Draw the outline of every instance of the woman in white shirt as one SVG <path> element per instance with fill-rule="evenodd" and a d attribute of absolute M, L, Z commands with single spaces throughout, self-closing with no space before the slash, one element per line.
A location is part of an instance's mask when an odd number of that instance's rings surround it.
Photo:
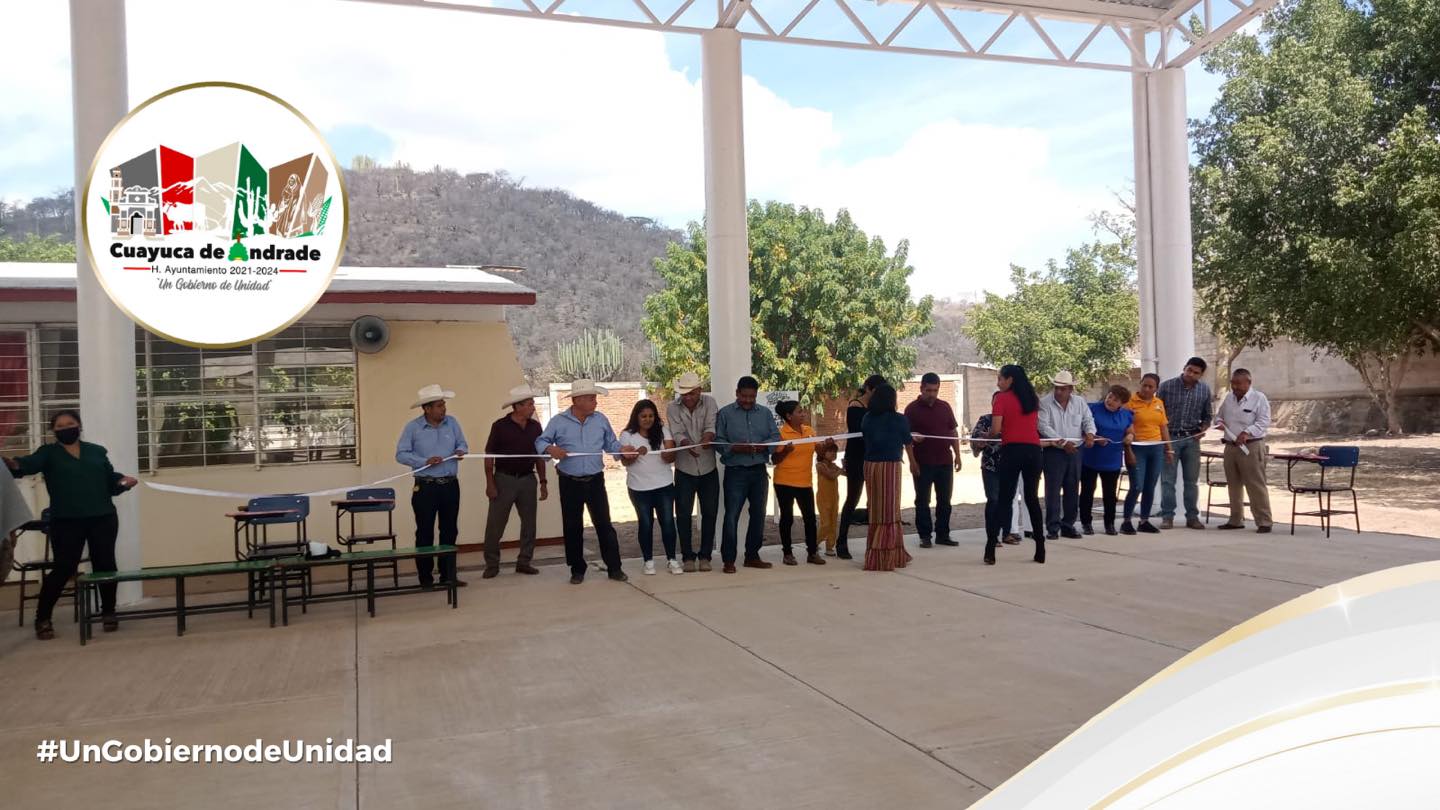
<path fill-rule="evenodd" d="M 680 574 L 684 571 L 676 555 L 676 526 L 674 516 L 675 492 L 672 467 L 675 443 L 668 428 L 664 427 L 655 402 L 644 398 L 635 404 L 627 424 L 618 438 L 623 451 L 634 451 L 635 455 L 620 459 L 627 469 L 627 488 L 636 512 L 638 525 L 638 540 L 644 560 L 643 574 L 650 575 L 657 573 L 653 557 L 653 522 L 658 519 L 669 570 L 672 574 Z"/>

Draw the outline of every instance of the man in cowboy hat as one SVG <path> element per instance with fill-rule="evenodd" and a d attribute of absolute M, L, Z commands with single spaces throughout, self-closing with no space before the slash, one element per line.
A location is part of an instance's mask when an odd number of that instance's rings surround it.
<path fill-rule="evenodd" d="M 1075 527 L 1078 510 L 1078 497 L 1082 455 L 1079 449 L 1093 446 L 1095 431 L 1093 414 L 1083 397 L 1074 393 L 1074 377 L 1069 371 L 1061 371 L 1054 375 L 1052 392 L 1041 399 L 1039 405 L 1038 430 L 1041 440 L 1056 440 L 1045 445 L 1042 455 L 1044 475 L 1046 527 L 1034 527 L 1038 538 L 1040 531 L 1045 530 L 1047 539 L 1082 537 Z"/>
<path fill-rule="evenodd" d="M 611 522 L 607 492 L 605 487 L 603 455 L 607 453 L 634 457 L 640 453 L 633 451 L 622 453 L 622 447 L 607 417 L 596 411 L 598 396 L 609 392 L 588 378 L 573 382 L 569 396 L 572 406 L 554 416 L 534 444 L 535 452 L 547 454 L 556 460 L 566 559 L 572 573 L 571 584 L 582 584 L 586 571 L 583 547 L 583 514 L 588 510 L 602 556 L 611 580 L 625 581 L 629 578 L 622 571 L 617 535 Z"/>
<path fill-rule="evenodd" d="M 442 389 L 437 383 L 422 387 L 412 407 L 422 408 L 422 415 L 406 423 L 397 445 L 396 461 L 415 470 L 411 501 L 416 524 L 416 547 L 435 545 L 434 525 L 438 516 L 440 545 L 454 545 L 458 536 L 458 519 L 460 495 L 458 480 L 459 458 L 468 453 L 468 444 L 457 420 L 446 413 L 446 400 L 454 397 L 454 392 Z M 466 585 L 456 575 L 455 554 L 445 554 L 439 560 L 440 580 L 444 585 L 453 579 L 457 587 Z M 416 566 L 420 584 L 427 589 L 434 587 L 431 557 L 416 557 Z"/>
<path fill-rule="evenodd" d="M 501 537 L 507 525 L 512 505 L 520 516 L 520 549 L 515 568 L 519 574 L 539 574 L 531 563 L 536 538 L 537 484 L 540 501 L 549 498 L 546 465 L 543 458 L 485 458 L 484 463 L 486 478 L 486 494 L 489 501 L 484 547 L 486 567 L 482 577 L 489 579 L 499 574 Z M 535 443 L 542 433 L 542 426 L 534 419 L 536 394 L 526 384 L 511 389 L 501 408 L 509 408 L 511 412 L 493 422 L 485 448 L 485 454 L 531 456 L 535 455 Z"/>
<path fill-rule="evenodd" d="M 676 495 L 675 514 L 685 571 L 710 571 L 718 513 L 720 485 L 715 450 L 711 447 L 696 447 L 676 454 L 674 474 Z M 668 406 L 666 417 L 677 446 L 709 444 L 715 437 L 718 404 L 712 396 L 702 393 L 700 376 L 693 372 L 685 372 L 674 383 L 675 400 Z M 698 561 L 692 539 L 692 516 L 697 494 L 699 499 L 701 540 Z"/>

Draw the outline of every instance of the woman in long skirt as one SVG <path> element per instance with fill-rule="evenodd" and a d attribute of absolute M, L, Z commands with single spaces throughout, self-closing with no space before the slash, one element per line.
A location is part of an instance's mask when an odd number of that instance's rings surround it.
<path fill-rule="evenodd" d="M 912 560 L 903 543 L 904 532 L 901 521 L 901 483 L 902 455 L 907 456 L 912 469 L 916 466 L 913 454 L 913 440 L 907 418 L 896 412 L 897 393 L 889 384 L 881 384 L 873 393 L 861 430 L 865 441 L 866 457 L 864 471 L 869 510 L 869 520 L 864 570 L 888 571 L 904 567 Z"/>

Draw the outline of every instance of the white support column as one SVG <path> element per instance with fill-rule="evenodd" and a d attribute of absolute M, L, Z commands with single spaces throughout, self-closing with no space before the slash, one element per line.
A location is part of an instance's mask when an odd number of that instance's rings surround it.
<path fill-rule="evenodd" d="M 1188 141 L 1183 69 L 1176 68 L 1137 74 L 1133 78 L 1136 180 L 1138 281 L 1140 295 L 1142 368 L 1168 377 L 1178 373 L 1194 350 L 1194 319 Z"/>
<path fill-rule="evenodd" d="M 751 373 L 751 322 L 742 104 L 741 39 L 735 29 L 719 28 L 702 33 L 702 81 L 705 159 L 707 267 L 709 306 L 710 363 L 713 393 L 722 404 L 731 400 L 737 378 Z"/>
<path fill-rule="evenodd" d="M 87 440 L 106 446 L 115 470 L 138 476 L 137 419 L 134 324 L 108 298 L 89 263 L 79 219 L 89 166 L 110 129 L 128 112 L 125 8 L 123 0 L 70 0 L 70 17 L 75 166 L 75 206 L 77 214 L 77 308 L 81 409 Z M 142 566 L 139 526 L 138 492 L 116 498 L 120 521 L 116 553 L 119 569 L 133 569 Z M 142 596 L 139 583 L 120 584 L 120 602 L 135 602 Z"/>

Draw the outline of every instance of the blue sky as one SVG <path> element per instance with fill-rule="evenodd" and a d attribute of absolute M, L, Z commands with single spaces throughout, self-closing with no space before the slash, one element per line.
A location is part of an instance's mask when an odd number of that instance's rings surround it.
<path fill-rule="evenodd" d="M 223 79 L 256 84 L 297 105 L 325 132 L 342 163 L 361 153 L 422 168 L 440 165 L 466 171 L 505 171 L 531 185 L 560 187 L 628 215 L 649 216 L 678 227 L 704 213 L 699 37 L 331 1 L 300 4 L 256 0 L 246 17 L 225 22 L 231 42 L 264 41 L 266 21 L 284 16 L 292 25 L 328 33 L 285 61 L 259 50 L 249 58 L 175 60 L 167 42 L 203 43 L 216 29 L 190 4 L 166 0 L 129 0 L 130 103 L 186 81 Z M 753 42 L 744 45 L 747 190 L 752 197 L 780 199 L 826 210 L 848 207 L 861 226 L 889 243 L 909 239 L 916 292 L 964 298 L 1007 287 L 1009 262 L 1035 266 L 1090 236 L 1088 218 L 1133 179 L 1129 75 L 1119 73 Z M 0 197 L 11 201 L 49 192 L 72 181 L 67 16 L 64 3 L 38 3 L 12 8 L 0 48 L 29 70 L 0 73 Z M 1205 114 L 1219 83 L 1193 63 L 1187 71 L 1190 116 Z M 894 19 L 898 5 L 853 4 L 867 20 Z M 822 4 L 806 32 L 838 31 L 845 21 L 824 14 Z M 988 22 L 978 16 L 966 33 L 983 41 Z"/>

